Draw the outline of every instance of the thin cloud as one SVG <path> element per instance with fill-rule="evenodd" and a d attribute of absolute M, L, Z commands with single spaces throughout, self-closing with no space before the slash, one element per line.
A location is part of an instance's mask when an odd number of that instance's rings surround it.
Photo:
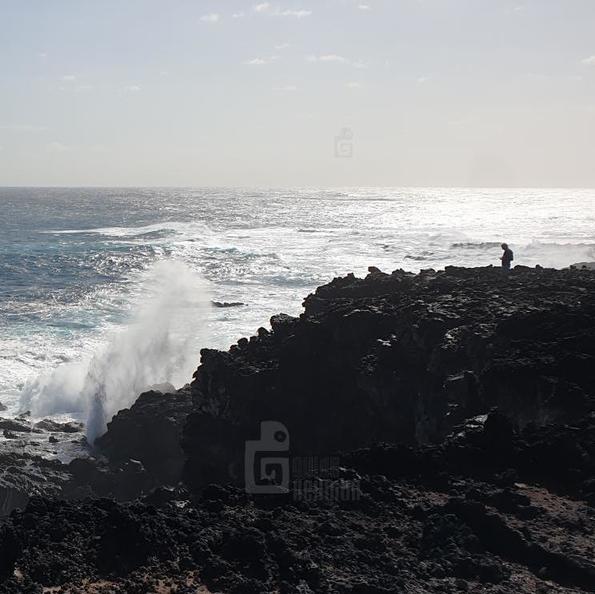
<path fill-rule="evenodd" d="M 68 75 L 63 75 L 61 78 L 62 81 L 66 81 L 68 82 L 75 81 L 77 77 L 75 76 L 77 75 L 70 74 L 66 74 Z"/>
<path fill-rule="evenodd" d="M 248 60 L 244 62 L 245 65 L 256 66 L 264 65 L 269 64 L 274 62 L 278 59 L 277 56 L 270 56 L 272 57 L 267 57 L 263 58 L 259 57 Z"/>
<path fill-rule="evenodd" d="M 267 2 L 265 2 L 253 6 L 253 10 L 258 13 L 264 13 L 270 11 L 272 8 L 271 4 Z"/>
<path fill-rule="evenodd" d="M 283 10 L 275 13 L 275 16 L 290 17 L 294 17 L 299 19 L 311 16 L 312 11 L 308 10 L 302 10 Z"/>
<path fill-rule="evenodd" d="M 345 64 L 349 63 L 349 60 L 342 56 L 335 54 L 327 54 L 323 55 L 311 55 L 306 58 L 310 62 L 336 63 L 341 63 Z"/>
<path fill-rule="evenodd" d="M 595 66 L 595 55 L 593 55 L 582 60 L 582 63 L 586 65 L 593 66 Z"/>
<path fill-rule="evenodd" d="M 355 81 L 351 81 L 346 84 L 347 88 L 352 89 L 358 89 L 362 87 L 362 84 L 359 82 Z"/>
<path fill-rule="evenodd" d="M 291 47 L 291 44 L 287 43 L 282 43 L 275 46 L 276 51 L 277 50 L 283 50 L 288 48 Z"/>
<path fill-rule="evenodd" d="M 279 92 L 290 93 L 294 92 L 298 90 L 298 87 L 294 85 L 284 85 L 286 86 L 274 87 L 273 90 Z"/>
<path fill-rule="evenodd" d="M 336 54 L 324 54 L 320 55 L 310 55 L 306 58 L 308 62 L 315 63 L 329 63 L 349 65 L 350 66 L 357 69 L 364 69 L 368 67 L 367 63 L 366 63 L 361 60 L 357 60 L 353 61 L 343 56 Z"/>
<path fill-rule="evenodd" d="M 124 90 L 129 93 L 137 93 L 141 91 L 143 89 L 138 85 L 129 85 L 125 87 Z"/>
<path fill-rule="evenodd" d="M 358 6 L 359 10 L 364 11 L 371 11 L 372 7 L 370 5 L 366 4 L 359 4 Z"/>
<path fill-rule="evenodd" d="M 215 24 L 219 22 L 221 18 L 221 15 L 217 13 L 209 13 L 200 17 L 200 21 L 211 24 Z"/>
<path fill-rule="evenodd" d="M 259 14 L 281 17 L 292 17 L 300 19 L 310 16 L 313 11 L 306 9 L 283 9 L 268 2 L 263 2 L 253 6 L 253 11 Z"/>
<path fill-rule="evenodd" d="M 235 19 L 239 19 L 245 17 L 245 13 L 242 11 L 238 12 L 236 12 L 232 14 L 232 18 Z"/>

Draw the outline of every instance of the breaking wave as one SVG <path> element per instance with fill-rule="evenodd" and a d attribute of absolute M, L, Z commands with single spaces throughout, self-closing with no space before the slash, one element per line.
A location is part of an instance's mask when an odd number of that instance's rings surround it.
<path fill-rule="evenodd" d="M 130 406 L 141 392 L 156 384 L 171 383 L 178 386 L 186 382 L 198 364 L 199 349 L 206 341 L 205 309 L 211 307 L 210 290 L 205 281 L 186 265 L 175 261 L 164 260 L 145 272 L 141 285 L 144 298 L 128 325 L 116 332 L 93 354 L 85 360 L 61 365 L 51 371 L 43 373 L 26 384 L 21 394 L 21 408 L 30 410 L 33 416 L 61 414 L 74 414 L 86 419 L 87 437 L 91 443 L 105 431 L 107 423 L 117 411 Z"/>

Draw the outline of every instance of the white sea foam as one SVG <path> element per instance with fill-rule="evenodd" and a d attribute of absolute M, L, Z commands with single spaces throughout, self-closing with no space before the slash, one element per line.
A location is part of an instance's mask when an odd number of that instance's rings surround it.
<path fill-rule="evenodd" d="M 210 235 L 211 231 L 207 225 L 199 222 L 188 222 L 172 221 L 141 226 L 123 227 L 106 227 L 83 229 L 71 229 L 43 231 L 44 234 L 61 235 L 69 235 L 92 234 L 109 237 L 118 238 L 141 238 L 144 236 L 159 233 L 170 233 L 181 236 L 179 238 L 193 238 Z"/>
<path fill-rule="evenodd" d="M 118 410 L 130 406 L 142 391 L 155 384 L 169 382 L 177 386 L 187 382 L 198 363 L 199 352 L 190 345 L 201 345 L 206 339 L 205 311 L 210 307 L 210 291 L 206 282 L 187 266 L 179 262 L 166 260 L 157 264 L 145 273 L 142 283 L 144 298 L 130 323 L 115 333 L 90 356 L 78 362 L 64 364 L 28 382 L 21 395 L 21 408 L 31 410 L 33 416 L 68 414 L 87 417 L 87 437 L 91 442 L 105 431 L 106 424 Z"/>

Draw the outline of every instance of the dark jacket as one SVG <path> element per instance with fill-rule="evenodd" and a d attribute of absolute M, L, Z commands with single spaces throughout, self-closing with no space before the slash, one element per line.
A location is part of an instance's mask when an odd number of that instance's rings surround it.
<path fill-rule="evenodd" d="M 514 258 L 513 251 L 509 248 L 507 248 L 504 252 L 504 253 L 501 260 L 502 260 L 502 266 L 505 267 L 509 268 Z"/>

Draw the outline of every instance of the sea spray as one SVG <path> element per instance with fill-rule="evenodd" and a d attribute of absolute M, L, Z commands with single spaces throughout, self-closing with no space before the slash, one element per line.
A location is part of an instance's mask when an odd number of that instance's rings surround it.
<path fill-rule="evenodd" d="M 60 414 L 74 414 L 87 419 L 87 437 L 91 443 L 105 431 L 107 423 L 117 411 L 130 406 L 141 392 L 153 385 L 166 382 L 179 385 L 187 382 L 198 363 L 198 350 L 206 341 L 206 309 L 211 307 L 210 292 L 207 283 L 186 265 L 176 261 L 164 260 L 145 272 L 142 279 L 142 301 L 134 305 L 135 312 L 129 324 L 117 331 L 87 360 L 65 364 L 28 382 L 21 395 L 21 407 L 30 409 L 33 416 Z"/>

